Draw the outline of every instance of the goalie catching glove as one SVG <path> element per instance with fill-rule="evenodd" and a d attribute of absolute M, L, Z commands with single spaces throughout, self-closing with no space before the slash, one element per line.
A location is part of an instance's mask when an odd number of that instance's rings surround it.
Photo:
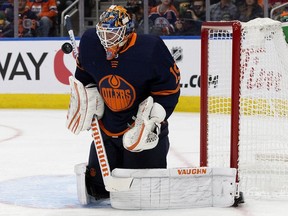
<path fill-rule="evenodd" d="M 139 106 L 136 118 L 134 127 L 133 127 L 124 134 L 123 139 L 123 144 L 126 149 L 132 152 L 140 152 L 144 150 L 153 149 L 157 144 L 159 139 L 158 135 L 160 134 L 161 128 L 161 122 L 166 118 L 166 112 L 162 105 L 153 102 L 153 98 L 150 96 L 138 105 Z"/>
<path fill-rule="evenodd" d="M 87 85 L 86 87 L 79 81 L 74 77 L 70 75 L 69 79 L 70 87 L 71 91 L 69 108 L 67 116 L 66 127 L 72 132 L 77 135 L 81 131 L 88 130 L 91 128 L 91 124 L 93 116 L 96 115 L 99 120 L 102 117 L 104 112 L 104 102 L 95 85 L 91 84 Z"/>

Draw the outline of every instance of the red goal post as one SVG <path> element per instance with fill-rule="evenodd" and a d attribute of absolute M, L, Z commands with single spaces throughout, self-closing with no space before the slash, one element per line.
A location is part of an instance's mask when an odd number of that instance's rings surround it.
<path fill-rule="evenodd" d="M 200 135 L 200 166 L 219 167 L 230 167 L 238 169 L 237 181 L 239 181 L 240 189 L 247 197 L 288 198 L 288 48 L 284 38 L 281 23 L 267 18 L 259 18 L 246 23 L 242 23 L 238 21 L 220 22 L 206 22 L 202 24 L 201 41 L 201 88 Z"/>

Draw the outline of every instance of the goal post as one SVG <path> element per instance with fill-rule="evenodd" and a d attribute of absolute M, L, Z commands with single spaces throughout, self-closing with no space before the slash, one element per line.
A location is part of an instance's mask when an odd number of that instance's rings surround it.
<path fill-rule="evenodd" d="M 240 68 L 240 45 L 241 27 L 240 22 L 212 22 L 208 23 L 204 23 L 201 34 L 201 101 L 201 134 L 200 138 L 201 140 L 200 163 L 201 166 L 207 166 L 207 135 L 208 117 L 208 102 L 207 104 L 208 96 L 208 88 L 209 62 L 208 58 L 209 56 L 209 39 L 225 39 L 231 40 L 233 35 L 233 39 L 231 42 L 231 47 L 229 47 L 232 51 L 231 59 L 226 59 L 226 61 L 232 61 L 231 69 L 232 79 L 231 85 L 235 85 L 235 87 L 232 87 L 231 97 L 236 98 L 230 102 L 235 103 L 235 105 L 230 107 L 233 109 L 230 111 L 236 113 L 231 116 L 231 153 L 230 168 L 238 168 L 238 164 L 234 162 L 238 159 L 238 155 L 238 124 L 239 110 L 236 108 L 239 107 L 239 90 L 236 86 L 239 86 Z M 212 34 L 216 33 L 215 35 L 211 36 L 211 32 Z"/>
<path fill-rule="evenodd" d="M 201 41 L 201 88 L 200 133 L 200 166 L 238 168 L 237 181 L 245 197 L 288 198 L 288 49 L 280 22 L 265 18 L 259 18 L 246 23 L 237 21 L 221 22 L 206 22 L 202 24 Z"/>

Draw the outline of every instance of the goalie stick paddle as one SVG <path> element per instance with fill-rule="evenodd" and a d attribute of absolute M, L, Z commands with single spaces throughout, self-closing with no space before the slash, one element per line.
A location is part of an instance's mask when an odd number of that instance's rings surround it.
<path fill-rule="evenodd" d="M 104 144 L 99 125 L 98 121 L 96 116 L 94 116 L 91 123 L 92 135 L 96 151 L 96 154 L 98 159 L 101 172 L 104 184 L 107 191 L 114 192 L 125 191 L 129 190 L 131 185 L 133 181 L 133 178 L 129 177 L 121 178 L 117 177 L 113 177 L 111 173 L 109 163 Z M 70 17 L 69 15 L 66 15 L 64 19 L 65 19 L 64 25 L 66 28 L 68 32 L 72 46 L 75 57 L 78 57 L 78 51 L 74 34 Z"/>
<path fill-rule="evenodd" d="M 126 191 L 129 190 L 133 180 L 133 178 L 129 177 L 122 178 L 116 177 L 112 177 L 110 169 L 108 159 L 106 152 L 99 125 L 99 124 L 97 119 L 95 115 L 92 120 L 91 126 L 92 130 L 92 134 L 96 151 L 98 158 L 99 164 L 101 171 L 106 190 L 112 192 L 122 191 Z"/>

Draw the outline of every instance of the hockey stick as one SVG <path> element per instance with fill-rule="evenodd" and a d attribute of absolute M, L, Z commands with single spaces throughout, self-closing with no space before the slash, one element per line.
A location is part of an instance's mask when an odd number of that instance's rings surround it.
<path fill-rule="evenodd" d="M 111 192 L 124 191 L 129 190 L 133 180 L 133 178 L 126 178 L 113 177 L 111 173 L 107 155 L 106 152 L 104 144 L 99 125 L 98 121 L 96 116 L 94 116 L 92 120 L 91 126 L 92 130 L 92 135 L 100 168 L 103 180 L 106 190 Z M 67 14 L 64 19 L 65 19 L 64 25 L 66 28 L 68 32 L 71 41 L 73 52 L 76 58 L 78 57 L 78 51 L 74 34 L 72 27 L 72 25 L 69 14 L 68 16 Z M 63 45 L 62 48 L 63 50 Z M 72 49 L 67 49 L 70 50 Z"/>

